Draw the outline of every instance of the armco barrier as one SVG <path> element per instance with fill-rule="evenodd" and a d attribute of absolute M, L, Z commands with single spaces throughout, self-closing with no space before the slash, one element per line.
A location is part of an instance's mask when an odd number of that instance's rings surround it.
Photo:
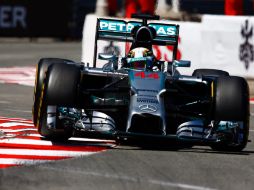
<path fill-rule="evenodd" d="M 223 16 L 218 16 L 204 15 L 202 21 L 202 37 L 201 35 L 203 49 L 201 53 L 202 54 L 201 63 L 202 66 L 207 65 L 207 67 L 216 68 L 227 70 L 230 74 L 235 75 L 243 76 L 249 78 L 254 78 L 254 40 L 253 35 L 254 17 L 245 17 Z"/>
<path fill-rule="evenodd" d="M 254 39 L 253 35 L 254 17 L 240 17 L 216 16 L 204 15 L 201 23 L 181 22 L 161 21 L 164 22 L 176 23 L 180 25 L 180 31 L 179 48 L 178 52 L 180 59 L 187 60 L 191 60 L 192 64 L 192 68 L 181 68 L 180 71 L 184 74 L 191 74 L 195 68 L 210 68 L 226 70 L 232 75 L 242 76 L 247 78 L 254 79 Z M 94 15 L 87 15 L 83 29 L 82 52 L 82 62 L 93 64 L 93 56 L 95 33 L 96 21 L 97 17 Z M 154 47 L 154 53 L 158 56 L 165 60 L 171 57 L 171 49 L 168 47 Z M 100 51 L 103 51 L 104 47 L 108 45 L 106 42 L 99 45 Z"/>

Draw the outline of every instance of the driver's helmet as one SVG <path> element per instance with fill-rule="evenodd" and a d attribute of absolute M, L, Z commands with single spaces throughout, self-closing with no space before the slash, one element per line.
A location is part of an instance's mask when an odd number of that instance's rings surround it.
<path fill-rule="evenodd" d="M 137 47 L 139 48 L 135 48 L 130 51 L 127 56 L 127 64 L 129 68 L 136 69 L 152 69 L 155 58 L 153 54 L 149 49 L 141 47 Z"/>

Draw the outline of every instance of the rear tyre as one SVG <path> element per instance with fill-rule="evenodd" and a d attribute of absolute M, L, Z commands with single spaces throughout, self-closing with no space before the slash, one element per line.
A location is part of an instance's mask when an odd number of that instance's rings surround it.
<path fill-rule="evenodd" d="M 229 73 L 225 71 L 221 70 L 213 69 L 197 69 L 193 72 L 192 76 L 197 76 L 195 77 L 202 78 L 204 76 L 209 76 L 216 77 L 225 76 L 223 77 L 229 76 Z"/>
<path fill-rule="evenodd" d="M 56 106 L 56 111 L 58 107 L 62 107 L 66 106 L 71 107 L 75 107 L 77 103 L 78 91 L 78 85 L 80 81 L 80 69 L 77 65 L 71 64 L 61 63 L 63 64 L 54 64 L 49 67 L 46 73 L 46 77 L 43 83 L 39 102 L 40 102 L 37 115 L 38 115 L 38 132 L 43 136 L 51 140 L 59 141 L 66 140 L 72 136 L 72 130 L 71 125 L 69 128 L 60 121 L 58 117 L 58 111 L 53 114 L 55 121 L 55 126 L 49 130 L 49 128 L 47 120 L 49 116 L 52 118 L 52 113 L 48 113 L 47 109 L 49 105 Z"/>
<path fill-rule="evenodd" d="M 37 126 L 38 112 L 40 95 L 42 88 L 43 83 L 46 76 L 46 71 L 47 71 L 49 66 L 53 64 L 61 64 L 69 62 L 73 62 L 72 61 L 64 59 L 52 58 L 42 58 L 37 65 L 36 70 L 36 74 L 34 90 L 34 95 L 33 99 L 34 103 L 32 109 L 33 121 L 35 126 Z"/>
<path fill-rule="evenodd" d="M 248 85 L 245 79 L 241 77 L 232 76 L 230 77 L 219 77 L 216 82 L 215 101 L 215 106 L 214 115 L 215 121 L 228 121 L 237 122 L 242 121 L 242 128 L 238 131 L 236 135 L 236 139 L 238 139 L 238 143 L 226 142 L 222 142 L 211 146 L 213 150 L 224 151 L 240 151 L 246 147 L 248 141 L 249 129 L 249 90 Z"/>

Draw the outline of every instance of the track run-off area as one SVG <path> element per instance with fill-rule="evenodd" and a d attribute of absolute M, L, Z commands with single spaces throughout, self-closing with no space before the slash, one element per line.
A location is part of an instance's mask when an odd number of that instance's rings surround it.
<path fill-rule="evenodd" d="M 0 168 L 5 168 L 15 166 L 36 164 L 39 163 L 64 159 L 80 156 L 86 156 L 102 151 L 106 150 L 114 145 L 114 141 L 109 141 L 94 139 L 73 138 L 69 139 L 68 143 L 54 143 L 50 141 L 43 139 L 38 133 L 32 122 L 32 121 L 24 119 L 18 118 L 12 118 L 0 117 Z"/>
<path fill-rule="evenodd" d="M 33 90 L 35 70 L 35 66 L 41 57 L 58 57 L 80 61 L 81 51 L 81 44 L 77 42 L 64 43 L 60 42 L 30 42 L 25 40 L 21 42 L 8 42 L 0 43 L 0 169 L 0 190 L 15 189 L 36 189 L 40 190 L 51 189 L 136 189 L 254 189 L 254 147 L 253 143 L 254 131 L 254 103 L 254 98 L 251 99 L 250 136 L 251 141 L 241 153 L 227 152 L 219 152 L 213 151 L 208 147 L 194 146 L 193 148 L 176 150 L 171 148 L 153 147 L 117 146 L 114 141 L 80 138 L 71 138 L 68 143 L 54 143 L 41 138 L 31 120 L 31 111 L 33 100 Z"/>

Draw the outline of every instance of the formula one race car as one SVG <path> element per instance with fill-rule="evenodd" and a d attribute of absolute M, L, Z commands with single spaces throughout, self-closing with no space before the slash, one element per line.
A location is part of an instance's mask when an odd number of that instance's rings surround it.
<path fill-rule="evenodd" d="M 97 23 L 93 66 L 62 59 L 50 58 L 41 59 L 37 66 L 37 73 L 34 93 L 33 120 L 40 134 L 46 138 L 53 140 L 64 140 L 81 133 L 83 137 L 110 138 L 118 139 L 123 137 L 126 139 L 134 137 L 163 138 L 173 139 L 180 142 L 186 142 L 192 144 L 201 144 L 211 146 L 213 150 L 226 151 L 241 151 L 247 145 L 249 130 L 249 91 L 247 81 L 243 78 L 229 75 L 226 71 L 210 69 L 196 69 L 191 76 L 182 76 L 176 68 L 181 67 L 190 67 L 190 61 L 176 60 L 178 42 L 179 26 L 174 24 L 166 24 L 148 21 L 149 20 L 158 20 L 159 16 L 143 15 L 132 15 L 136 19 L 142 19 L 142 21 L 129 21 L 98 18 Z M 122 58 L 114 54 L 97 53 L 99 40 L 129 43 L 131 48 Z M 153 45 L 168 46 L 173 46 L 172 61 L 158 60 L 153 54 Z M 104 60 L 105 64 L 101 69 L 96 66 L 97 59 Z"/>

